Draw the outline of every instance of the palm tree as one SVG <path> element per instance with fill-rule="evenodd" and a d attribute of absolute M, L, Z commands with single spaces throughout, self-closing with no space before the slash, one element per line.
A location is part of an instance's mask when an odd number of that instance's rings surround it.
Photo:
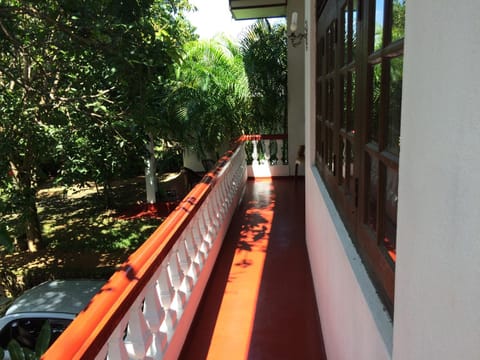
<path fill-rule="evenodd" d="M 287 112 L 286 108 L 287 100 L 287 41 L 285 24 L 276 24 L 272 26 L 267 19 L 261 19 L 248 28 L 241 41 L 241 47 L 250 90 L 252 98 L 251 103 L 249 131 L 256 133 L 285 133 L 287 128 Z"/>
<path fill-rule="evenodd" d="M 238 47 L 226 38 L 219 38 L 211 40 L 194 41 L 187 44 L 185 56 L 176 70 L 177 85 L 172 94 L 174 108 L 169 115 L 174 116 L 175 121 L 170 121 L 170 132 L 173 138 L 182 144 L 184 148 L 195 152 L 201 158 L 210 158 L 221 150 L 224 145 L 242 132 L 247 113 L 249 98 L 249 90 L 241 53 Z"/>

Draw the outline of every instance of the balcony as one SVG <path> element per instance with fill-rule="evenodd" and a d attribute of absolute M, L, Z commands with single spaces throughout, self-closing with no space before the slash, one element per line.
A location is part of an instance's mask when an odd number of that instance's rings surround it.
<path fill-rule="evenodd" d="M 86 308 L 42 358 L 45 359 L 215 359 L 325 359 L 316 303 L 305 242 L 304 213 L 305 188 L 303 179 L 290 177 L 274 178 L 249 178 L 244 142 L 253 141 L 252 163 L 269 167 L 282 166 L 281 156 L 277 151 L 276 162 L 269 159 L 270 142 L 279 139 L 262 139 L 258 137 L 245 137 L 217 163 L 215 171 L 208 173 L 169 217 L 105 285 Z M 259 159 L 257 146 L 260 141 L 263 145 L 263 159 Z"/>
<path fill-rule="evenodd" d="M 253 19 L 269 17 L 280 17 L 286 15 L 287 1 L 285 0 L 230 0 L 230 8 L 233 16 L 236 20 Z"/>

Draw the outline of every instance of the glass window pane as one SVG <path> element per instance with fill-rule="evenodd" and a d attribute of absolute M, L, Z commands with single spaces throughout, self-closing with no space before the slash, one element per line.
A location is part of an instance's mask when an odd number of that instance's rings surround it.
<path fill-rule="evenodd" d="M 369 140 L 374 142 L 378 142 L 378 129 L 380 114 L 381 83 L 381 64 L 372 65 L 371 74 L 372 89 L 370 107 L 371 109 L 369 127 L 368 125 Z"/>
<path fill-rule="evenodd" d="M 385 231 L 383 243 L 391 259 L 395 261 L 396 255 L 396 229 L 398 197 L 398 172 L 387 167 L 386 176 L 385 202 L 384 217 L 385 221 L 384 228 Z"/>
<path fill-rule="evenodd" d="M 327 72 L 330 72 L 334 70 L 335 62 L 335 30 L 336 32 L 335 26 L 335 22 L 331 22 L 333 23 L 328 27 L 327 32 Z"/>
<path fill-rule="evenodd" d="M 354 130 L 355 128 L 354 120 L 355 114 L 355 107 L 356 85 L 356 75 L 355 71 L 353 71 L 349 73 L 350 87 L 350 96 L 349 100 L 350 104 L 349 109 L 349 113 L 347 126 L 347 130 L 355 132 Z"/>
<path fill-rule="evenodd" d="M 352 35 L 352 57 L 354 57 L 357 44 L 357 37 L 358 17 L 359 4 L 358 0 L 353 0 L 352 9 L 352 14 L 351 19 L 352 17 L 352 31 L 351 29 Z"/>
<path fill-rule="evenodd" d="M 349 95 L 350 91 L 349 82 L 349 73 L 348 73 L 346 74 L 345 74 L 341 77 L 343 85 L 342 88 L 342 103 L 341 124 L 341 128 L 346 129 L 347 129 L 347 122 L 350 116 L 349 114 L 350 110 L 350 106 Z"/>
<path fill-rule="evenodd" d="M 317 80 L 316 92 L 317 90 L 316 99 L 316 115 L 317 121 L 323 121 L 323 112 L 324 108 L 323 97 L 323 91 L 324 81 L 320 80 L 318 82 Z"/>
<path fill-rule="evenodd" d="M 317 67 L 316 69 L 317 73 L 317 77 L 323 75 L 324 63 L 324 44 L 325 42 L 323 36 L 318 43 L 317 56 Z"/>
<path fill-rule="evenodd" d="M 351 142 L 347 140 L 347 160 L 348 174 L 347 174 L 349 193 L 351 194 L 355 194 L 354 163 L 355 159 L 354 154 L 354 147 L 353 147 Z"/>
<path fill-rule="evenodd" d="M 402 85 L 403 57 L 398 57 L 390 60 L 389 102 L 387 134 L 387 150 L 399 156 L 400 146 L 400 129 L 401 109 Z"/>
<path fill-rule="evenodd" d="M 330 122 L 334 122 L 333 115 L 334 95 L 334 81 L 333 79 L 329 79 L 327 85 L 327 95 L 326 93 L 327 99 L 326 97 L 327 107 L 326 120 Z"/>
<path fill-rule="evenodd" d="M 375 5 L 375 12 L 374 35 L 374 51 L 376 51 L 382 48 L 383 46 L 384 19 L 384 0 L 376 0 Z"/>
<path fill-rule="evenodd" d="M 372 231 L 376 233 L 377 229 L 377 209 L 378 187 L 378 180 L 379 176 L 378 169 L 378 162 L 376 159 L 372 159 L 368 154 L 366 155 L 367 161 L 367 207 L 366 222 L 369 227 Z"/>
<path fill-rule="evenodd" d="M 321 138 L 321 143 L 320 154 L 322 161 L 325 161 L 325 138 L 326 134 L 325 127 L 323 124 L 322 126 L 321 133 L 322 131 Z"/>
<path fill-rule="evenodd" d="M 405 10 L 406 0 L 393 0 L 392 9 L 392 42 L 400 39 L 404 38 L 405 16 Z"/>
<path fill-rule="evenodd" d="M 349 13 L 347 4 L 344 4 L 346 5 L 342 8 L 343 16 L 342 29 L 343 37 L 343 47 L 344 51 L 343 56 L 344 64 L 348 63 L 349 61 L 349 54 L 348 56 L 349 50 L 349 22 L 350 24 L 349 17 Z"/>
<path fill-rule="evenodd" d="M 327 152 L 327 166 L 329 170 L 333 173 L 334 171 L 334 161 L 333 142 L 333 131 L 329 128 L 327 128 L 327 136 L 326 140 Z"/>
<path fill-rule="evenodd" d="M 340 165 L 339 163 L 340 169 L 340 182 L 342 185 L 347 177 L 347 140 L 344 138 L 340 136 L 339 138 L 340 146 Z"/>
<path fill-rule="evenodd" d="M 316 130 L 316 136 L 315 140 L 316 144 L 316 151 L 317 157 L 320 159 L 322 157 L 321 152 L 321 145 L 322 131 L 322 127 L 321 116 L 317 115 L 319 114 L 317 112 L 316 123 L 316 127 L 315 132 Z"/>

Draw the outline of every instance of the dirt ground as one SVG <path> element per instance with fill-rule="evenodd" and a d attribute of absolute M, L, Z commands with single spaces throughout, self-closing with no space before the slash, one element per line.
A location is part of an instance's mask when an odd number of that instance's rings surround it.
<path fill-rule="evenodd" d="M 20 251 L 8 254 L 0 249 L 0 304 L 5 296 L 9 297 L 18 295 L 26 289 L 52 278 L 101 278 L 108 279 L 133 251 L 137 243 L 130 244 L 122 249 L 102 248 L 102 241 L 105 243 L 113 241 L 115 236 L 124 239 L 131 233 L 139 236 L 137 241 L 144 241 L 163 220 L 175 206 L 171 204 L 164 204 L 155 211 L 146 211 L 144 181 L 143 176 L 114 184 L 114 207 L 106 210 L 97 204 L 99 195 L 95 187 L 70 190 L 66 192 L 61 188 L 50 186 L 39 191 L 38 197 L 41 221 L 50 232 L 49 236 L 60 243 L 34 253 Z M 83 246 L 89 237 L 94 238 L 98 243 Z M 113 227 L 121 226 L 120 231 Z"/>

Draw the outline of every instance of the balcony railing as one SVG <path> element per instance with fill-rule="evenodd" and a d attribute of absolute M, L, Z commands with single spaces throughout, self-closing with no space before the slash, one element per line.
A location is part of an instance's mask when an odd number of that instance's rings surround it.
<path fill-rule="evenodd" d="M 275 165 L 283 166 L 283 136 L 256 136 L 243 136 L 236 142 L 234 147 L 219 160 L 214 171 L 208 173 L 143 245 L 134 253 L 108 281 L 85 309 L 72 323 L 41 359 L 177 359 L 182 347 L 234 212 L 243 195 L 247 176 L 247 167 L 245 143 L 252 142 L 252 166 L 271 165 L 270 141 L 275 141 L 277 151 L 274 155 Z M 259 145 L 262 141 L 262 159 L 259 159 Z"/>
<path fill-rule="evenodd" d="M 248 135 L 243 137 L 243 139 L 246 143 L 247 159 L 248 166 L 247 171 L 249 177 L 260 177 L 283 176 L 289 176 L 287 135 L 285 134 L 280 135 Z"/>

